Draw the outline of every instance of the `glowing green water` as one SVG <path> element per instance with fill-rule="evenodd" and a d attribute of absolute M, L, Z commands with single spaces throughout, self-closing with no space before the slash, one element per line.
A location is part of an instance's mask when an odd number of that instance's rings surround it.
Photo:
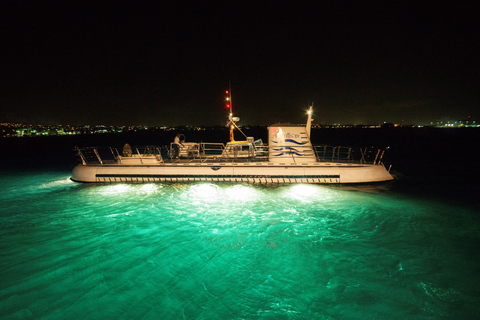
<path fill-rule="evenodd" d="M 70 182 L 67 174 L 34 172 L 4 175 L 1 181 L 3 192 L 0 196 L 0 318 L 11 319 L 447 319 L 474 318 L 479 300 L 479 246 L 478 219 L 472 209 L 448 206 L 439 201 L 417 199 L 383 188 L 297 185 L 268 187 L 239 184 L 203 184 L 89 185 Z"/>

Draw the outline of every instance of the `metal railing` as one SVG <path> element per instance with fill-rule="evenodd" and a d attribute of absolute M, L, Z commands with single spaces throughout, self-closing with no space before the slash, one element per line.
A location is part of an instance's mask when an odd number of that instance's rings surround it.
<path fill-rule="evenodd" d="M 318 161 L 325 162 L 344 162 L 351 163 L 374 164 L 381 164 L 383 159 L 384 154 L 386 149 L 378 148 L 374 147 L 356 148 L 337 146 L 333 146 L 324 145 L 320 146 L 313 146 Z"/>
<path fill-rule="evenodd" d="M 102 165 L 107 164 L 117 163 L 121 162 L 121 159 L 130 158 L 138 158 L 141 164 L 143 159 L 155 157 L 159 162 L 163 161 L 162 151 L 160 147 L 154 146 L 140 146 L 126 150 L 125 148 L 105 147 L 89 147 L 83 148 L 75 147 L 75 150 L 80 158 L 83 165 L 92 164 L 98 164 Z"/>
<path fill-rule="evenodd" d="M 222 143 L 213 143 L 204 142 L 200 143 L 200 158 L 203 159 L 219 157 L 222 155 L 225 149 L 225 145 Z"/>
<path fill-rule="evenodd" d="M 84 165 L 91 164 L 102 165 L 116 163 L 121 163 L 122 159 L 135 158 L 139 159 L 140 163 L 143 163 L 142 159 L 155 157 L 160 162 L 166 160 L 173 161 L 175 156 L 174 151 L 172 146 L 152 146 L 150 145 L 131 148 L 130 152 L 124 148 L 104 148 L 94 147 L 82 148 L 74 147 Z M 199 161 L 205 161 L 209 159 L 226 162 L 244 161 L 268 161 L 270 152 L 278 152 L 278 147 L 269 147 L 265 145 L 254 145 L 250 148 L 240 149 L 228 148 L 222 143 L 202 143 L 198 143 L 198 148 L 195 148 L 194 152 L 185 152 L 182 157 L 184 160 Z M 387 148 L 377 148 L 373 147 L 359 148 L 336 146 L 321 145 L 311 147 L 318 162 L 337 162 L 352 163 L 371 164 L 378 165 L 382 164 L 384 155 Z M 295 152 L 298 152 L 298 147 L 281 147 L 286 153 L 291 152 L 293 157 L 296 157 Z M 303 153 L 310 152 L 310 148 Z"/>

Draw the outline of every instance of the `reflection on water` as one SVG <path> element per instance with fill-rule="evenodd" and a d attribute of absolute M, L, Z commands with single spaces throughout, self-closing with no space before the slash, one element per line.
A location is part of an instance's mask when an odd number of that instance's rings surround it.
<path fill-rule="evenodd" d="M 283 319 L 392 318 L 405 319 L 474 318 L 479 292 L 472 284 L 478 283 L 478 222 L 473 210 L 448 205 L 441 201 L 419 199 L 394 191 L 390 184 L 367 186 L 280 185 L 275 186 L 201 183 L 189 184 L 121 184 L 101 185 L 72 183 L 64 174 L 40 173 L 6 175 L 1 178 L 5 191 L 0 196 L 0 253 L 0 317 L 15 319 L 92 319 L 104 318 L 127 319 L 167 319 L 190 318 L 198 319 L 261 318 Z"/>

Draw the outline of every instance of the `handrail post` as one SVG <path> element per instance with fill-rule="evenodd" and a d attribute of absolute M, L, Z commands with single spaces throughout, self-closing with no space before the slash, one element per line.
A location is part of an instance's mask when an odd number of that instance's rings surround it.
<path fill-rule="evenodd" d="M 118 151 L 118 148 L 115 148 L 115 150 L 117 154 L 118 155 L 114 158 L 116 158 L 118 162 L 119 160 L 121 164 L 121 159 L 120 155 Z"/>
<path fill-rule="evenodd" d="M 115 153 L 113 151 L 112 147 L 109 147 L 110 150 L 112 154 L 114 159 L 116 159 Z"/>
<path fill-rule="evenodd" d="M 87 162 L 82 152 L 81 153 L 81 149 L 77 146 L 76 147 L 77 151 L 82 161 L 82 162 L 83 165 L 87 165 Z"/>
<path fill-rule="evenodd" d="M 385 148 L 383 151 L 382 149 L 382 154 L 381 152 L 380 156 L 378 160 L 378 162 L 379 164 L 382 160 L 385 152 Z"/>
<path fill-rule="evenodd" d="M 158 160 L 163 163 L 163 158 L 161 154 L 161 149 L 158 148 L 160 147 L 155 147 L 155 151 L 157 152 L 157 160 Z"/>
<path fill-rule="evenodd" d="M 97 148 L 95 148 L 93 149 L 95 154 L 101 165 L 103 165 L 103 162 L 97 150 Z"/>
<path fill-rule="evenodd" d="M 366 163 L 365 159 L 365 155 L 367 148 L 366 146 L 365 150 L 361 150 L 363 149 L 361 148 L 360 147 L 361 157 L 360 163 L 363 164 L 365 161 Z"/>
<path fill-rule="evenodd" d="M 139 148 L 136 148 L 137 152 L 138 156 L 139 154 L 140 163 L 143 164 L 142 158 L 140 153 L 138 149 Z"/>
<path fill-rule="evenodd" d="M 377 152 L 376 156 L 373 162 L 373 165 L 375 165 L 377 161 L 378 155 L 379 157 L 380 149 L 378 149 Z"/>
<path fill-rule="evenodd" d="M 313 146 L 314 153 L 315 155 L 316 161 L 319 161 L 318 151 L 317 150 L 317 146 Z"/>

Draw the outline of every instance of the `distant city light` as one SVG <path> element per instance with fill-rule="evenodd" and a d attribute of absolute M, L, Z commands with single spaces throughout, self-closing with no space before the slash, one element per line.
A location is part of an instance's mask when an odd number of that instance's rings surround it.
<path fill-rule="evenodd" d="M 22 137 L 45 136 L 79 135 L 86 134 L 105 134 L 161 130 L 161 131 L 184 130 L 195 130 L 218 129 L 218 126 L 158 126 L 136 125 L 138 126 L 90 125 L 54 125 L 32 124 L 4 122 L 0 124 L 0 137 Z M 442 121 L 436 120 L 423 123 L 408 123 L 403 119 L 397 123 L 393 122 L 384 121 L 380 124 L 355 124 L 323 123 L 324 124 L 312 123 L 312 129 L 356 128 L 371 129 L 377 128 L 426 127 L 449 128 L 479 128 L 480 124 L 469 115 L 461 120 L 454 120 Z M 272 128 L 274 134 L 278 133 L 276 128 Z M 230 109 L 229 117 L 234 117 Z M 231 104 L 226 104 L 227 108 L 231 108 Z M 232 120 L 238 121 L 237 117 Z M 225 126 L 221 125 L 222 129 Z"/>

